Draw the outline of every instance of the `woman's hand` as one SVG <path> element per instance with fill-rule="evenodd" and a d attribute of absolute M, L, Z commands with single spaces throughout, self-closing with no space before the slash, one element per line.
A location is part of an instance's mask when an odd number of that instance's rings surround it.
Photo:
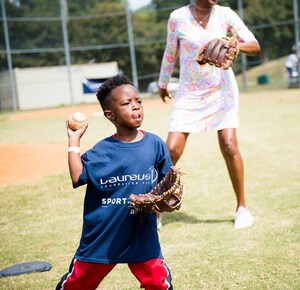
<path fill-rule="evenodd" d="M 171 99 L 172 96 L 171 95 L 167 89 L 165 89 L 159 88 L 159 94 L 161 98 L 163 101 L 164 102 L 166 103 L 166 98 Z"/>

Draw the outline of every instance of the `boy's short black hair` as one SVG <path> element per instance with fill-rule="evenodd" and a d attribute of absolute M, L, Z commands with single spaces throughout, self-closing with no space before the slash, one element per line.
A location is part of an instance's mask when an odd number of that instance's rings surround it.
<path fill-rule="evenodd" d="M 109 108 L 111 91 L 116 88 L 122 85 L 128 84 L 134 86 L 132 82 L 128 77 L 124 75 L 118 74 L 118 75 L 108 78 L 99 88 L 96 94 L 98 100 L 103 110 L 105 110 Z"/>

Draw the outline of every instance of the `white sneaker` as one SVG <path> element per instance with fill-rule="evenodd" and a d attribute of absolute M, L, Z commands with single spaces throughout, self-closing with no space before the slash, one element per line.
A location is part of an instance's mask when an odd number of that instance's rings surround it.
<path fill-rule="evenodd" d="M 241 229 L 249 227 L 251 227 L 253 224 L 254 219 L 251 213 L 244 207 L 240 206 L 237 211 L 235 215 L 234 229 Z"/>
<path fill-rule="evenodd" d="M 159 230 L 162 226 L 162 219 L 160 215 L 157 217 L 157 229 Z"/>

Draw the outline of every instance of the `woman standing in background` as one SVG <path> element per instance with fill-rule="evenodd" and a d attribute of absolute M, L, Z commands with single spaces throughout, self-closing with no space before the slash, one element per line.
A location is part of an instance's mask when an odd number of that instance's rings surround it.
<path fill-rule="evenodd" d="M 167 89 L 168 83 L 172 75 L 178 56 L 180 61 L 180 84 L 174 100 L 174 105 L 169 125 L 169 131 L 166 143 L 174 165 L 177 163 L 183 153 L 189 133 L 216 130 L 217 132 L 220 149 L 224 158 L 236 197 L 237 203 L 235 216 L 234 229 L 240 229 L 250 227 L 253 223 L 253 216 L 246 207 L 244 187 L 244 173 L 243 160 L 238 147 L 236 132 L 239 124 L 238 119 L 239 93 L 235 77 L 231 68 L 226 70 L 209 65 L 200 66 L 196 61 L 200 49 L 213 39 L 223 37 L 234 30 L 238 37 L 240 52 L 252 55 L 257 54 L 260 50 L 260 46 L 253 34 L 245 25 L 239 16 L 231 8 L 217 5 L 218 0 L 196 0 L 194 4 L 188 5 L 175 10 L 170 15 L 168 22 L 168 30 L 167 41 L 162 62 L 158 85 L 160 96 L 164 102 L 171 97 Z M 158 228 L 161 224 L 161 217 L 158 215 Z"/>

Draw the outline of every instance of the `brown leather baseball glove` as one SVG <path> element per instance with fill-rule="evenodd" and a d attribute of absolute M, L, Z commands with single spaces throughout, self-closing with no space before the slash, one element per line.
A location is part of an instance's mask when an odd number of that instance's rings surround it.
<path fill-rule="evenodd" d="M 233 63 L 237 57 L 239 52 L 239 43 L 236 37 L 224 37 L 220 39 L 213 39 L 203 47 L 200 51 L 196 60 L 200 65 L 204 65 L 207 63 L 211 65 L 225 69 L 227 69 L 233 65 Z"/>
<path fill-rule="evenodd" d="M 180 177 L 182 174 L 177 168 L 173 166 L 165 176 L 163 180 L 155 186 L 151 192 L 144 194 L 131 194 L 129 198 L 133 206 L 137 211 L 146 212 L 154 212 L 158 213 L 165 212 L 171 212 L 175 210 L 179 210 L 181 206 L 183 195 L 183 186 L 180 181 Z"/>

